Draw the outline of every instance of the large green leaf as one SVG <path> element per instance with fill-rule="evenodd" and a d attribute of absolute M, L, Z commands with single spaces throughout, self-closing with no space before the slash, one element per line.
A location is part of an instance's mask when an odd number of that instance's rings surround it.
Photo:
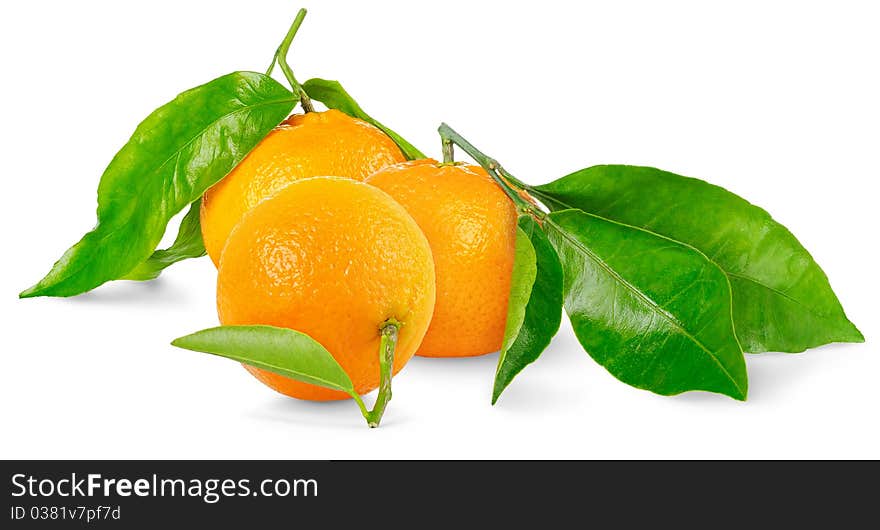
<path fill-rule="evenodd" d="M 255 325 L 256 326 L 221 326 L 200 331 L 174 340 L 172 345 L 182 348 L 224 357 L 303 382 L 345 392 L 351 395 L 356 394 L 350 378 L 329 352 L 319 343 L 304 333 L 285 328 Z"/>
<path fill-rule="evenodd" d="M 154 251 L 149 258 L 120 279 L 143 281 L 157 278 L 165 268 L 182 260 L 204 256 L 206 252 L 203 241 L 200 224 L 200 211 L 201 198 L 193 203 L 181 222 L 176 239 L 169 248 Z"/>
<path fill-rule="evenodd" d="M 200 197 L 206 189 L 221 179 L 276 125 L 290 112 L 297 101 L 293 94 L 268 76 L 253 72 L 236 72 L 187 91 L 155 111 L 138 126 L 128 143 L 117 153 L 103 174 L 98 189 L 97 225 L 59 259 L 48 274 L 37 284 L 21 293 L 21 297 L 44 296 L 71 296 L 88 291 L 108 281 L 123 277 L 148 258 L 161 240 L 168 221 L 177 213 Z"/>
<path fill-rule="evenodd" d="M 857 328 L 848 320 L 823 271 L 789 230 L 771 218 L 767 212 L 723 188 L 698 180 L 647 167 L 611 165 L 590 167 L 531 190 L 553 210 L 575 208 L 659 234 L 692 246 L 706 255 L 726 273 L 731 283 L 736 331 L 745 351 L 753 352 L 774 351 L 796 352 L 831 342 L 862 342 L 864 338 Z"/>
<path fill-rule="evenodd" d="M 563 267 L 565 304 L 577 338 L 591 356 L 617 378 L 631 385 L 665 395 L 672 395 L 691 390 L 703 390 L 725 394 L 739 400 L 746 399 L 748 382 L 744 359 L 732 322 L 730 285 L 724 273 L 704 255 L 688 246 L 637 228 L 610 221 L 578 210 L 565 210 L 550 214 L 546 226 L 549 238 L 556 249 Z"/>
<path fill-rule="evenodd" d="M 301 85 L 310 98 L 320 101 L 329 108 L 336 109 L 348 115 L 370 123 L 380 129 L 396 143 L 406 157 L 411 160 L 425 158 L 424 154 L 401 136 L 367 114 L 342 86 L 338 81 L 327 80 L 315 78 L 307 81 Z"/>
<path fill-rule="evenodd" d="M 516 250 L 506 328 L 495 377 L 492 399 L 493 405 L 518 373 L 540 356 L 558 330 L 561 319 L 563 300 L 563 278 L 561 265 L 554 249 L 541 228 L 531 216 L 525 215 L 519 218 L 517 233 Z"/>

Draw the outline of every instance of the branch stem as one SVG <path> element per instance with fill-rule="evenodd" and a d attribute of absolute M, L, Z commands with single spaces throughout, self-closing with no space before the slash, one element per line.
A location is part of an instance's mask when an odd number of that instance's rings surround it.
<path fill-rule="evenodd" d="M 529 187 L 504 169 L 496 160 L 486 155 L 445 123 L 439 127 L 438 131 L 444 143 L 444 159 L 445 157 L 445 149 L 447 142 L 458 146 L 476 161 L 496 182 L 514 203 L 520 213 L 531 215 L 541 220 L 547 215 L 533 201 L 526 192 Z"/>
<path fill-rule="evenodd" d="M 392 396 L 392 383 L 394 355 L 399 335 L 400 322 L 390 318 L 380 329 L 380 344 L 379 348 L 380 376 L 379 392 L 373 410 L 367 411 L 359 395 L 356 400 L 370 428 L 374 428 L 379 426 L 386 407 Z"/>
<path fill-rule="evenodd" d="M 287 61 L 287 56 L 292 42 L 307 13 L 307 9 L 300 9 L 289 29 L 284 39 L 276 51 L 272 61 L 267 71 L 267 75 L 270 75 L 277 63 L 291 87 L 294 93 L 299 96 L 300 102 L 302 107 L 305 112 L 314 112 L 314 107 L 310 98 L 295 77 Z"/>
<path fill-rule="evenodd" d="M 442 140 L 442 148 L 443 164 L 454 164 L 454 145 L 451 140 L 444 138 Z"/>

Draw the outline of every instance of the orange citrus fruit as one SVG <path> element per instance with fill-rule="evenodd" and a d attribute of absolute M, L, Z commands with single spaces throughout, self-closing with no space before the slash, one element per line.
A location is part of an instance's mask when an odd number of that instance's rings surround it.
<path fill-rule="evenodd" d="M 476 166 L 439 164 L 436 160 L 424 159 L 390 166 L 372 175 L 366 182 L 385 191 L 406 208 L 419 225 L 430 243 L 435 262 L 437 298 L 431 325 L 416 355 L 432 357 L 457 357 L 481 355 L 499 350 L 503 341 L 515 247 L 517 215 L 513 203 L 483 169 Z"/>
<path fill-rule="evenodd" d="M 223 179 L 208 190 L 204 195 L 201 208 L 201 224 L 205 247 L 214 264 L 218 265 L 223 247 L 230 232 L 245 213 L 261 201 L 282 189 L 292 181 L 302 178 L 318 176 L 339 176 L 363 180 L 372 173 L 388 165 L 404 161 L 405 157 L 393 141 L 379 129 L 365 122 L 348 116 L 337 110 L 292 115 L 273 130 Z"/>
<path fill-rule="evenodd" d="M 358 394 L 376 389 L 380 380 L 379 351 L 381 325 L 392 318 L 401 323 L 394 359 L 394 373 L 398 372 L 416 351 L 429 325 L 435 301 L 434 266 L 428 242 L 412 217 L 385 192 L 364 183 L 340 177 L 318 177 L 298 180 L 249 211 L 231 233 L 221 259 L 218 274 L 217 303 L 220 322 L 225 325 L 274 325 L 306 333 L 325 347 L 349 375 Z M 261 369 L 245 367 L 263 383 L 288 396 L 312 400 L 348 399 L 348 394 L 300 382 Z"/>

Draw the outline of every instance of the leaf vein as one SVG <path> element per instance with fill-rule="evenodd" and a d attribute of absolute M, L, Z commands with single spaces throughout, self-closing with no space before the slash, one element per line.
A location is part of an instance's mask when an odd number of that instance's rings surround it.
<path fill-rule="evenodd" d="M 677 318 L 669 313 L 650 298 L 630 283 L 581 242 L 572 236 L 548 216 L 548 222 L 559 234 L 596 263 L 616 281 L 641 300 L 655 313 L 664 319 L 689 340 L 699 347 L 721 370 L 739 391 L 743 392 L 738 383 L 713 352 L 707 348 L 704 344 L 689 332 Z"/>

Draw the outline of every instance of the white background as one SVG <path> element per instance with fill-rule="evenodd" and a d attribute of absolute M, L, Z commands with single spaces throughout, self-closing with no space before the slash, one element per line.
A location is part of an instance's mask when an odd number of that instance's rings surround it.
<path fill-rule="evenodd" d="M 747 404 L 703 392 L 665 398 L 618 383 L 580 349 L 566 323 L 548 352 L 518 377 L 494 408 L 488 404 L 497 355 L 461 360 L 414 359 L 394 382 L 394 397 L 381 428 L 369 431 L 352 403 L 315 404 L 287 399 L 260 385 L 233 362 L 170 347 L 170 339 L 217 323 L 214 302 L 215 271 L 207 258 L 179 264 L 152 283 L 116 282 L 77 298 L 16 300 L 17 293 L 40 278 L 63 251 L 94 224 L 95 189 L 102 169 L 144 116 L 182 90 L 236 69 L 264 70 L 299 5 L 291 1 L 160 1 L 146 2 L 12 2 L 0 18 L 2 192 L 0 196 L 2 227 L 0 415 L 0 458 L 880 458 L 877 247 L 880 126 L 879 16 L 874 2 L 475 2 L 304 2 L 311 12 L 295 41 L 291 59 L 298 76 L 340 79 L 366 110 L 436 157 L 440 153 L 435 129 L 444 119 L 523 180 L 540 183 L 596 163 L 644 164 L 711 180 L 766 208 L 799 237 L 828 274 L 849 315 L 867 336 L 867 344 L 828 346 L 797 355 L 749 355 L 750 395 Z"/>

